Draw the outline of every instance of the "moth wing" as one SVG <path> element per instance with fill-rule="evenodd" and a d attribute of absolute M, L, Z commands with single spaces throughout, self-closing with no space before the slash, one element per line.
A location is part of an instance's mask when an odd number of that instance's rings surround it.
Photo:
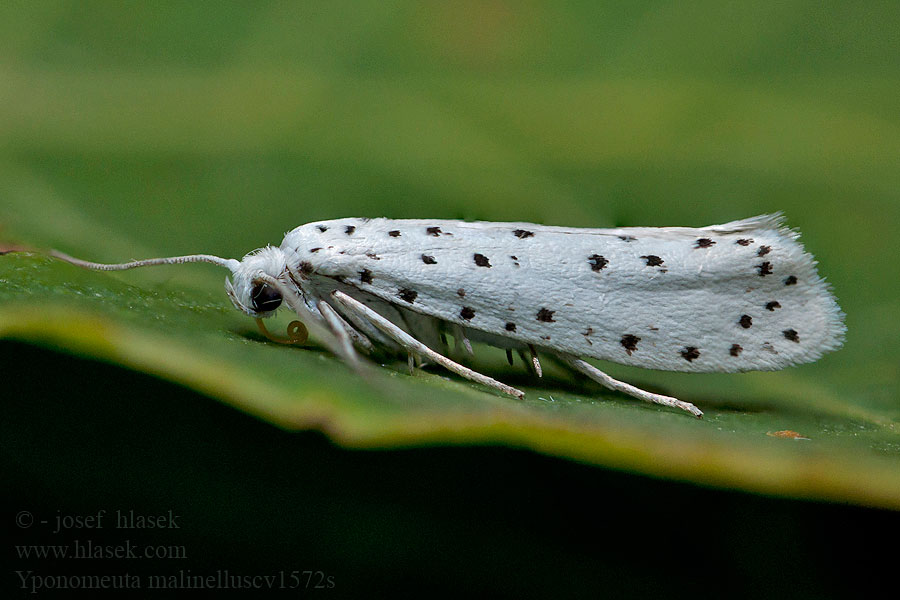
<path fill-rule="evenodd" d="M 317 271 L 364 292 L 419 313 L 524 344 L 642 367 L 678 371 L 721 371 L 770 370 L 813 360 L 841 345 L 844 331 L 843 316 L 825 282 L 819 277 L 813 257 L 797 242 L 797 234 L 783 226 L 780 215 L 768 215 L 707 227 L 588 229 L 551 227 L 522 223 L 472 223 L 434 220 L 358 220 L 351 237 L 316 264 Z"/>

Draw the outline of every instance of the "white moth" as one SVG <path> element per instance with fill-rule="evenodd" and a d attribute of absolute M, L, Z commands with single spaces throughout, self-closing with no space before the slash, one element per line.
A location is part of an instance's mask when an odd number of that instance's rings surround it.
<path fill-rule="evenodd" d="M 525 394 L 447 358 L 446 333 L 471 352 L 470 339 L 506 349 L 518 351 L 530 369 L 541 374 L 539 355 L 548 355 L 610 388 L 650 402 L 683 409 L 699 417 L 703 413 L 690 403 L 645 391 L 612 378 L 583 359 L 592 358 L 653 369 L 695 372 L 734 372 L 777 369 L 812 361 L 841 346 L 845 329 L 841 310 L 816 269 L 813 257 L 797 242 L 798 234 L 784 227 L 780 215 L 768 215 L 707 227 L 588 229 L 508 223 L 350 218 L 310 223 L 287 233 L 280 247 L 268 246 L 249 253 L 240 261 L 201 254 L 109 265 L 87 262 L 54 251 L 53 255 L 84 268 L 118 270 L 150 265 L 206 261 L 226 267 L 233 273 L 225 288 L 235 307 L 260 321 L 284 305 L 297 314 L 331 350 L 356 365 L 357 351 L 398 353 L 436 363 L 464 377 L 520 398 Z"/>

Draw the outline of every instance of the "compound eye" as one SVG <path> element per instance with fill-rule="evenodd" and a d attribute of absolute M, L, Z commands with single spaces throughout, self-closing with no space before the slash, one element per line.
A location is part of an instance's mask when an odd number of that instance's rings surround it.
<path fill-rule="evenodd" d="M 260 313 L 273 311 L 279 307 L 282 301 L 282 296 L 278 291 L 267 284 L 263 283 L 256 283 L 251 291 L 251 300 L 252 306 L 255 311 Z"/>

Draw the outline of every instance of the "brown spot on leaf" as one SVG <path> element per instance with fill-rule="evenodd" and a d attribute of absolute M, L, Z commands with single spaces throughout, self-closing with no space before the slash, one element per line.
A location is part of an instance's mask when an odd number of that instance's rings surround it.
<path fill-rule="evenodd" d="M 479 253 L 475 253 L 473 257 L 474 261 L 477 266 L 482 267 L 491 268 L 491 266 L 488 257 L 485 256 Z"/>
<path fill-rule="evenodd" d="M 621 345 L 625 348 L 626 351 L 629 356 L 635 351 L 637 350 L 637 343 L 642 339 L 639 337 L 631 334 L 627 334 L 622 337 L 620 341 Z"/>
<path fill-rule="evenodd" d="M 807 440 L 812 439 L 798 433 L 798 432 L 791 430 L 780 430 L 782 431 L 771 432 L 767 432 L 767 436 L 780 438 L 802 440 Z"/>

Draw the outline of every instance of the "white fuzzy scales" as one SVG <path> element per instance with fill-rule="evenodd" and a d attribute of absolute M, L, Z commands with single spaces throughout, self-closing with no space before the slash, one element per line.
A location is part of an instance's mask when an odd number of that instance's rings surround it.
<path fill-rule="evenodd" d="M 326 298 L 335 288 L 374 307 L 433 348 L 442 323 L 459 324 L 474 338 L 510 348 L 532 345 L 538 349 L 662 370 L 701 372 L 728 372 L 777 369 L 814 360 L 841 345 L 844 329 L 842 314 L 824 281 L 817 275 L 814 258 L 799 245 L 796 233 L 783 226 L 779 215 L 767 215 L 704 228 L 648 228 L 582 229 L 518 223 L 469 222 L 441 220 L 340 219 L 302 225 L 287 234 L 279 251 L 270 247 L 273 277 L 283 276 L 278 264 L 283 259 L 307 298 Z M 411 312 L 438 319 L 439 323 L 405 323 L 402 316 Z"/>

